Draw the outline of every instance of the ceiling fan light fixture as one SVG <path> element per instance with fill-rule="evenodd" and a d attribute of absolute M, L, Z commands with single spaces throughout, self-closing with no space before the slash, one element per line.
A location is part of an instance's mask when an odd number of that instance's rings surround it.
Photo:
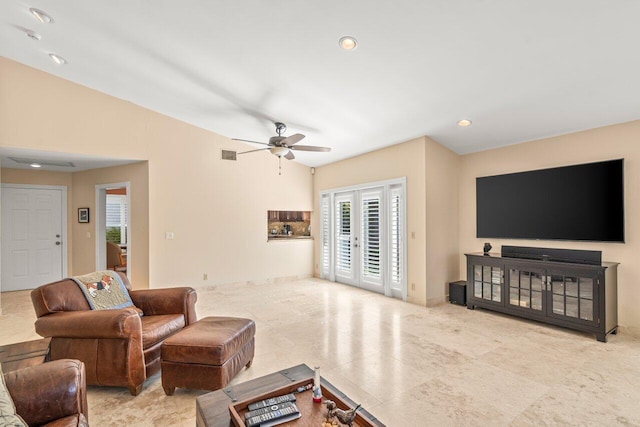
<path fill-rule="evenodd" d="M 350 36 L 344 36 L 339 39 L 339 45 L 342 49 L 347 50 L 354 50 L 357 46 L 357 41 L 354 37 Z"/>
<path fill-rule="evenodd" d="M 34 8 L 30 8 L 29 11 L 39 22 L 44 23 L 53 23 L 55 22 L 53 18 L 45 12 L 39 9 Z"/>
<path fill-rule="evenodd" d="M 271 153 L 279 157 L 282 157 L 288 154 L 290 150 L 290 149 L 286 147 L 279 146 L 277 147 L 273 147 L 269 149 Z"/>
<path fill-rule="evenodd" d="M 68 61 L 64 58 L 54 53 L 49 53 L 49 55 L 52 61 L 58 65 L 63 65 L 68 63 Z"/>
<path fill-rule="evenodd" d="M 34 162 L 29 165 L 31 168 L 41 168 L 42 166 L 41 164 L 37 163 Z"/>
<path fill-rule="evenodd" d="M 467 119 L 462 119 L 457 122 L 457 125 L 461 127 L 466 127 L 471 125 L 472 123 L 472 121 Z"/>

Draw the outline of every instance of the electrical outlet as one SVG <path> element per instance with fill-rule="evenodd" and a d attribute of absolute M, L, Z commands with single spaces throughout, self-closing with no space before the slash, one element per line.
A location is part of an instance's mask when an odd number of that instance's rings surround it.
<path fill-rule="evenodd" d="M 203 280 L 208 280 L 208 275 L 207 273 L 203 273 Z"/>
<path fill-rule="evenodd" d="M 166 232 L 165 235 L 165 239 L 168 240 L 173 240 L 174 238 L 174 233 L 172 232 Z"/>

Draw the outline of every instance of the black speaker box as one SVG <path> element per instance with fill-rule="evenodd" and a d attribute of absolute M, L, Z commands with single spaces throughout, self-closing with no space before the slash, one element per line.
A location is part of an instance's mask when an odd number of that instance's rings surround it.
<path fill-rule="evenodd" d="M 466 287 L 467 281 L 457 281 L 455 282 L 449 282 L 449 299 L 450 303 L 456 304 L 464 306 L 466 305 Z"/>

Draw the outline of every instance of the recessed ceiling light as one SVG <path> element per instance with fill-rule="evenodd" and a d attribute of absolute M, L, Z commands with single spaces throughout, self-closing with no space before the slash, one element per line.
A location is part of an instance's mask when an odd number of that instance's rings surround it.
<path fill-rule="evenodd" d="M 53 62 L 54 62 L 59 65 L 63 65 L 68 63 L 68 61 L 64 58 L 56 54 L 52 53 L 49 54 L 49 55 Z"/>
<path fill-rule="evenodd" d="M 41 40 L 41 35 L 31 30 L 26 30 L 26 32 L 27 36 L 34 40 L 38 40 L 37 41 Z"/>
<path fill-rule="evenodd" d="M 458 126 L 462 127 L 466 127 L 471 125 L 472 123 L 473 122 L 467 119 L 462 119 L 457 122 Z"/>
<path fill-rule="evenodd" d="M 357 41 L 354 37 L 350 36 L 345 36 L 341 38 L 340 37 L 339 43 L 340 47 L 345 50 L 352 50 L 356 48 L 357 46 Z"/>
<path fill-rule="evenodd" d="M 45 12 L 41 10 L 34 8 L 30 8 L 29 10 L 32 15 L 39 21 L 42 23 L 53 23 L 55 22 L 52 17 Z"/>
<path fill-rule="evenodd" d="M 37 163 L 31 163 L 29 166 L 33 168 L 41 168 L 42 166 L 41 164 Z"/>

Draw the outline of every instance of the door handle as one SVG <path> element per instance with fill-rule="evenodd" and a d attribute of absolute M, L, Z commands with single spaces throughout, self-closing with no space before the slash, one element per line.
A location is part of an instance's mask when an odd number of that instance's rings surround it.
<path fill-rule="evenodd" d="M 61 242 L 60 241 L 56 241 L 55 244 L 57 245 L 61 245 Z"/>

